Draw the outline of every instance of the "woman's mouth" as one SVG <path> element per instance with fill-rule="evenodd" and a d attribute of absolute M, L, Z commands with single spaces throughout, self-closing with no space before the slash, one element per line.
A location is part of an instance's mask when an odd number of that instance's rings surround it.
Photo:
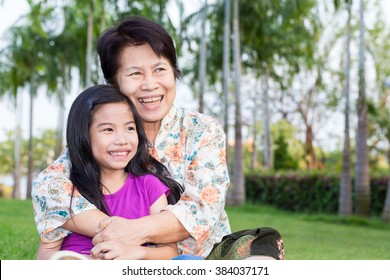
<path fill-rule="evenodd" d="M 149 97 L 142 98 L 138 98 L 138 102 L 143 105 L 146 106 L 151 106 L 155 105 L 159 103 L 163 100 L 163 95 L 159 96 Z"/>

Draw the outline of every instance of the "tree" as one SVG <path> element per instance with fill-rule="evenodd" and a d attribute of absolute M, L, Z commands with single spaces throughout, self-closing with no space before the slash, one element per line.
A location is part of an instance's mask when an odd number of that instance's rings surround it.
<path fill-rule="evenodd" d="M 199 112 L 203 113 L 204 109 L 204 94 L 206 82 L 206 68 L 207 60 L 206 62 L 207 42 L 206 30 L 207 16 L 207 9 L 208 7 L 207 0 L 205 0 L 204 6 L 203 9 L 203 16 L 201 30 L 200 46 L 199 65 L 199 85 L 198 89 L 199 107 Z"/>
<path fill-rule="evenodd" d="M 240 39 L 239 16 L 239 0 L 234 0 L 233 4 L 233 22 L 234 44 L 233 51 L 234 63 L 235 75 L 234 79 L 235 87 L 235 130 L 234 159 L 233 180 L 234 184 L 233 186 L 232 205 L 240 205 L 244 204 L 246 199 L 245 190 L 243 159 L 242 130 L 242 126 L 241 105 L 240 101 L 241 97 L 241 60 Z"/>
<path fill-rule="evenodd" d="M 288 65 L 291 72 L 295 73 L 299 72 L 301 65 L 307 65 L 312 59 L 316 40 L 317 26 L 313 9 L 315 2 L 310 0 L 303 1 L 242 1 L 242 14 L 241 21 L 243 33 L 243 51 L 245 55 L 243 62 L 245 68 L 250 68 L 258 78 L 262 78 L 262 85 L 261 95 L 257 98 L 262 101 L 261 106 L 263 133 L 263 168 L 268 169 L 273 167 L 272 139 L 270 131 L 271 123 L 271 105 L 272 99 L 268 97 L 271 93 L 270 85 L 272 81 L 276 81 L 285 80 L 285 76 L 278 74 L 278 69 L 282 68 Z"/>
<path fill-rule="evenodd" d="M 346 57 L 345 64 L 345 84 L 344 88 L 345 96 L 344 123 L 344 140 L 342 166 L 342 170 L 340 183 L 339 202 L 339 207 L 338 211 L 339 215 L 344 216 L 349 216 L 353 213 L 352 206 L 352 191 L 350 171 L 351 162 L 350 155 L 350 131 L 349 123 L 350 103 L 349 99 L 350 83 L 350 51 L 351 29 L 351 5 L 352 0 L 346 0 L 348 17 L 346 25 L 346 34 L 345 57 Z"/>
<path fill-rule="evenodd" d="M 370 213 L 370 191 L 369 170 L 368 147 L 367 143 L 368 133 L 367 106 L 366 95 L 365 64 L 365 44 L 364 33 L 365 29 L 364 22 L 364 1 L 360 0 L 360 5 L 359 12 L 360 10 L 359 33 L 359 69 L 358 73 L 359 79 L 359 91 L 357 105 L 357 115 L 358 121 L 356 139 L 356 154 L 355 177 L 356 175 L 355 183 L 356 205 L 356 214 L 362 216 L 368 216 Z"/>
<path fill-rule="evenodd" d="M 229 131 L 229 107 L 230 85 L 230 40 L 231 8 L 231 0 L 224 0 L 224 22 L 223 53 L 223 89 L 224 111 L 223 115 L 224 117 L 224 130 L 227 138 L 226 153 L 226 160 L 229 165 L 229 147 L 228 143 Z"/>
<path fill-rule="evenodd" d="M 390 61 L 390 33 L 382 14 L 382 10 L 379 8 L 376 12 L 375 17 L 377 19 L 373 27 L 368 30 L 368 40 L 369 44 L 367 50 L 374 63 L 375 73 L 375 91 L 377 91 L 377 99 L 369 101 L 369 116 L 372 132 L 370 135 L 370 148 L 380 155 L 384 155 L 387 160 L 388 164 L 390 164 L 390 109 L 389 105 L 390 95 L 390 65 L 385 61 Z M 390 222 L 390 178 L 389 178 L 384 206 L 382 213 L 382 220 L 387 223 Z"/>

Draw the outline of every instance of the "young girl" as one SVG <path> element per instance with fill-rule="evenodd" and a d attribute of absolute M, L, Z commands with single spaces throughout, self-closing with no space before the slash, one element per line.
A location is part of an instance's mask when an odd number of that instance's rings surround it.
<path fill-rule="evenodd" d="M 98 85 L 83 91 L 75 100 L 69 112 L 67 127 L 67 143 L 71 165 L 70 178 L 74 187 L 70 187 L 71 197 L 83 196 L 100 210 L 109 216 L 118 216 L 130 219 L 136 219 L 141 217 L 158 213 L 169 203 L 174 204 L 179 199 L 183 189 L 175 180 L 171 179 L 166 167 L 149 155 L 148 148 L 148 141 L 139 116 L 132 102 L 115 88 L 107 85 Z M 87 255 L 97 259 L 170 259 L 179 254 L 176 244 L 134 246 L 115 241 L 104 242 L 93 248 L 92 238 L 86 235 L 73 233 L 60 240 L 52 243 L 40 243 L 37 259 L 59 258 L 53 256 L 59 249 Z M 96 220 L 86 221 L 86 223 L 95 223 L 97 228 Z"/>

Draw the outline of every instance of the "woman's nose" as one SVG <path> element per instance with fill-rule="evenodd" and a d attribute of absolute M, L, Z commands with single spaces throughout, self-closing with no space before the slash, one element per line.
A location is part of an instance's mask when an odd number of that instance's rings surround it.
<path fill-rule="evenodd" d="M 141 86 L 141 90 L 149 91 L 154 90 L 159 87 L 155 77 L 152 76 L 154 75 L 145 75 L 145 77 L 143 81 Z"/>

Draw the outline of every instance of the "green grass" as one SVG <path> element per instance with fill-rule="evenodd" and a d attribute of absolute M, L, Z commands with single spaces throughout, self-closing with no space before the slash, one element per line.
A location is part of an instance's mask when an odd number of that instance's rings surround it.
<path fill-rule="evenodd" d="M 0 198 L 0 260 L 24 260 L 35 259 L 35 255 L 39 244 L 39 236 L 35 226 L 32 207 L 31 200 L 12 200 Z"/>
<path fill-rule="evenodd" d="M 279 230 L 284 239 L 286 255 L 286 259 L 293 260 L 379 260 L 390 259 L 390 225 L 382 223 L 379 219 L 354 217 L 346 218 L 322 215 L 309 215 L 285 212 L 269 207 L 254 205 L 247 205 L 242 207 L 228 207 L 227 210 L 233 231 L 265 226 L 273 227 Z M 25 260 L 34 259 L 39 240 L 37 231 L 34 222 L 31 201 L 10 200 L 0 199 L 0 260 Z"/>
<path fill-rule="evenodd" d="M 227 210 L 233 232 L 241 229 L 266 226 L 275 228 L 280 232 L 284 240 L 286 259 L 293 260 L 386 260 L 390 259 L 390 225 L 382 223 L 378 218 L 367 218 L 353 217 L 345 218 L 336 216 L 324 215 L 308 215 L 297 213 L 284 212 L 270 207 L 250 205 L 245 205 L 247 206 L 234 208 L 228 206 Z"/>

